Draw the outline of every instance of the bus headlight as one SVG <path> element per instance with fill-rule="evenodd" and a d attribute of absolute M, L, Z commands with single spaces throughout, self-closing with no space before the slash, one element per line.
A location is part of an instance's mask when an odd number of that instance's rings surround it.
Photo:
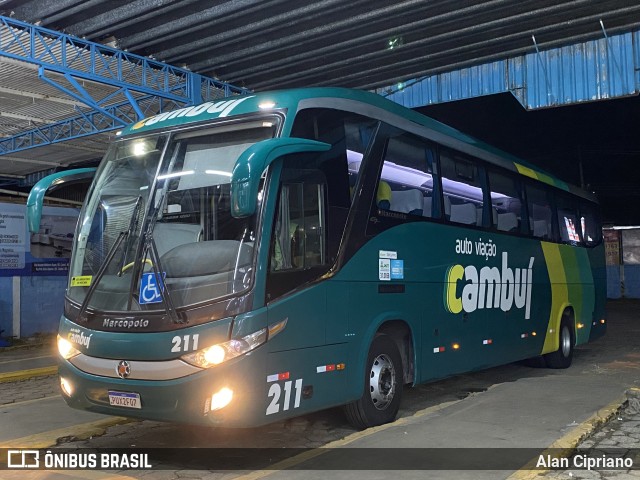
<path fill-rule="evenodd" d="M 236 357 L 246 354 L 266 342 L 267 338 L 267 329 L 264 328 L 260 330 L 239 339 L 234 339 L 188 354 L 182 356 L 181 359 L 193 365 L 203 368 L 208 368 L 222 363 Z"/>
<path fill-rule="evenodd" d="M 67 360 L 81 353 L 81 352 L 74 347 L 71 342 L 67 340 L 59 335 L 57 335 L 57 341 L 58 351 L 61 357 Z"/>

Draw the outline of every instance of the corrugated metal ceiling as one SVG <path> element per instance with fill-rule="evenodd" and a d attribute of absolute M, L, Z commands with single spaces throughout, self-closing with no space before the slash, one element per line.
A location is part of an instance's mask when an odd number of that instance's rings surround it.
<path fill-rule="evenodd" d="M 609 34 L 629 30 L 640 25 L 640 2 L 619 0 L 490 0 L 408 0 L 400 1 L 366 0 L 330 0 L 291 2 L 286 0 L 132 0 L 5 0 L 0 2 L 0 14 L 117 47 L 255 90 L 317 85 L 332 85 L 371 89 L 426 75 L 534 51 L 533 34 L 540 49 L 603 37 L 601 20 Z M 75 110 L 75 102 L 37 80 L 34 68 L 0 58 L 0 135 L 11 135 L 41 121 L 55 121 Z M 1 157 L 0 173 L 22 175 L 58 164 L 64 165 L 100 156 L 109 135 L 101 135 L 89 140 L 76 140 L 60 146 L 25 151 L 7 163 L 7 156 Z"/>

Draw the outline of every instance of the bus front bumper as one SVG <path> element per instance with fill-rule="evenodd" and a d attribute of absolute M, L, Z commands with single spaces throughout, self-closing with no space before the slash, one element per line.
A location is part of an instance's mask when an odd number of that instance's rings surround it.
<path fill-rule="evenodd" d="M 61 383 L 67 383 L 62 389 L 63 397 L 68 405 L 74 408 L 103 414 L 153 420 L 208 425 L 239 427 L 254 426 L 267 423 L 265 416 L 266 390 L 265 376 L 255 367 L 265 363 L 238 358 L 233 361 L 183 377 L 169 380 L 138 380 L 104 377 L 84 372 L 67 361 L 61 361 L 59 372 Z M 251 356 L 262 355 L 258 348 Z M 256 401 L 262 397 L 265 402 Z"/>

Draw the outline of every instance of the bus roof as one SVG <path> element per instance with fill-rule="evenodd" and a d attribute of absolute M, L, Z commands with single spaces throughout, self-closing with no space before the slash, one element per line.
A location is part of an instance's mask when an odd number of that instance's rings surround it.
<path fill-rule="evenodd" d="M 405 119 L 451 140 L 450 146 L 460 147 L 465 146 L 478 156 L 492 163 L 496 163 L 526 176 L 588 199 L 592 201 L 597 201 L 594 195 L 579 188 L 566 183 L 547 172 L 525 161 L 433 119 L 400 105 L 372 92 L 345 88 L 323 87 L 316 87 L 255 93 L 239 96 L 226 97 L 222 99 L 159 114 L 142 120 L 125 128 L 121 133 L 123 136 L 150 132 L 184 126 L 194 123 L 207 122 L 215 119 L 259 112 L 268 112 L 276 110 L 297 111 L 303 102 L 315 99 L 343 99 L 368 105 Z"/>

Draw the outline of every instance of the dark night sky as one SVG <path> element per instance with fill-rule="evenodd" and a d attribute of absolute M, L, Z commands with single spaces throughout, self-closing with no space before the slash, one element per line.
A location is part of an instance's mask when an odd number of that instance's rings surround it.
<path fill-rule="evenodd" d="M 511 94 L 501 94 L 420 108 L 421 112 L 539 166 L 562 179 L 578 186 L 582 184 L 579 165 L 582 160 L 584 187 L 597 195 L 601 202 L 605 223 L 619 225 L 640 225 L 640 97 L 633 97 L 532 111 L 526 111 Z"/>

